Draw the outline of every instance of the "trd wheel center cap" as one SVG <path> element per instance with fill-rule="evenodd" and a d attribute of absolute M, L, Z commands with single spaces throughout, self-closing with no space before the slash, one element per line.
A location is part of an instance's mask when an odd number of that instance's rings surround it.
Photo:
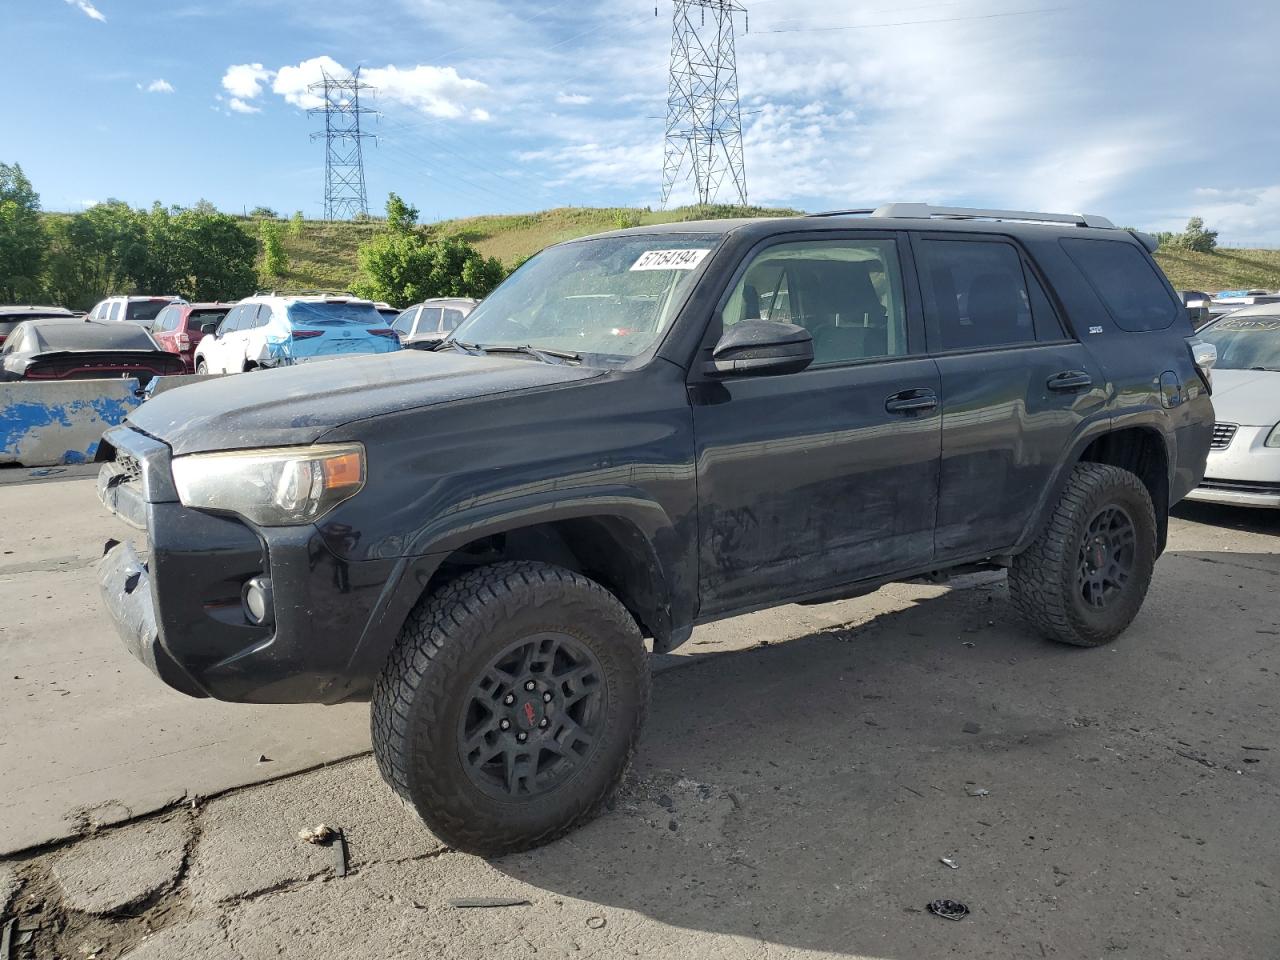
<path fill-rule="evenodd" d="M 1091 567 L 1095 570 L 1102 568 L 1106 564 L 1107 556 L 1107 545 L 1105 541 L 1100 538 L 1094 540 L 1091 546 L 1089 556 L 1089 560 Z"/>
<path fill-rule="evenodd" d="M 537 729 L 543 718 L 543 704 L 540 698 L 525 698 L 518 702 L 515 709 L 515 717 L 517 726 L 527 731 Z"/>

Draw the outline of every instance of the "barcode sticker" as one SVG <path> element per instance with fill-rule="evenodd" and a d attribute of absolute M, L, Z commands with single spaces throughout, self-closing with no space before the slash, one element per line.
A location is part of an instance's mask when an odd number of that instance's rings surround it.
<path fill-rule="evenodd" d="M 630 269 L 637 271 L 694 270 L 711 251 L 707 249 L 675 249 L 673 250 L 653 250 L 643 253 Z"/>

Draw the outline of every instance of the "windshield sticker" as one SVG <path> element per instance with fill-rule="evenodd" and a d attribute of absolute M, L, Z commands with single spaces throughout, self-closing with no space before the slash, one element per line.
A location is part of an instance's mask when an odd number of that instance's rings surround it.
<path fill-rule="evenodd" d="M 634 271 L 695 270 L 711 251 L 707 249 L 673 249 L 671 250 L 653 250 L 643 253 L 629 270 Z"/>
<path fill-rule="evenodd" d="M 1221 330 L 1246 331 L 1259 331 L 1272 332 L 1280 329 L 1280 318 L 1267 317 L 1249 318 L 1234 318 L 1228 317 L 1219 323 L 1215 329 Z"/>

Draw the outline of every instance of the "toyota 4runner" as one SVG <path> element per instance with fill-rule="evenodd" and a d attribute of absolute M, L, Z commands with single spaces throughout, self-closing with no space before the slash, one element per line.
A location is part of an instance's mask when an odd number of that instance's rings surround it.
<path fill-rule="evenodd" d="M 127 646 L 168 685 L 193 696 L 254 703 L 371 701 L 374 750 L 382 775 L 446 843 L 490 855 L 544 843 L 588 819 L 614 791 L 636 744 L 650 689 L 644 637 L 661 652 L 685 642 L 695 625 L 770 606 L 847 598 L 902 579 L 979 567 L 1008 569 L 1010 598 L 1038 633 L 1083 648 L 1112 642 L 1137 615 L 1165 542 L 1169 508 L 1201 482 L 1213 429 L 1208 356 L 1196 356 L 1187 312 L 1150 255 L 1155 243 L 1096 217 L 901 206 L 802 218 L 682 223 L 617 232 L 553 246 L 526 263 L 434 350 L 370 356 L 185 387 L 151 400 L 105 436 L 99 496 L 133 531 L 108 547 L 99 571 L 104 600 Z"/>

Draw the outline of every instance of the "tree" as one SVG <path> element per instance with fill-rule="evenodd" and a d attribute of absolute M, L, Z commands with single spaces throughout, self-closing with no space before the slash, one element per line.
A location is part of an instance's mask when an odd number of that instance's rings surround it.
<path fill-rule="evenodd" d="M 289 234 L 294 238 L 301 238 L 304 228 L 304 220 L 302 210 L 296 210 L 290 219 L 289 224 Z"/>
<path fill-rule="evenodd" d="M 274 220 L 262 220 L 259 225 L 259 235 L 262 251 L 261 265 L 259 275 L 265 287 L 288 273 L 289 263 L 288 258 L 283 246 L 279 224 Z"/>
<path fill-rule="evenodd" d="M 244 232 L 233 217 L 198 204 L 196 208 L 183 210 L 174 217 L 174 222 L 182 237 L 187 253 L 185 264 L 186 273 L 178 286 L 178 292 L 189 300 L 235 300 L 252 294 L 256 286 L 256 273 L 254 267 L 257 251 L 256 241 Z"/>
<path fill-rule="evenodd" d="M 1179 245 L 1188 250 L 1203 253 L 1211 253 L 1216 249 L 1217 245 L 1218 232 L 1206 230 L 1204 220 L 1199 217 L 1192 217 L 1188 222 L 1187 226 L 1180 238 Z"/>
<path fill-rule="evenodd" d="M 48 251 L 49 240 L 40 219 L 40 198 L 18 164 L 11 165 L 0 163 L 0 301 L 13 302 L 23 299 L 35 299 L 42 291 L 42 275 Z"/>
<path fill-rule="evenodd" d="M 249 212 L 249 217 L 253 219 L 278 219 L 279 215 L 274 209 L 266 206 L 257 206 Z"/>
<path fill-rule="evenodd" d="M 56 302 L 75 309 L 87 309 L 107 295 L 138 289 L 136 277 L 146 277 L 148 269 L 148 243 L 145 217 L 119 200 L 109 200 L 92 207 L 83 213 L 51 220 L 49 227 L 51 241 L 47 275 L 47 290 Z"/>
<path fill-rule="evenodd" d="M 371 299 L 385 301 L 401 307 L 432 297 L 485 297 L 506 276 L 506 270 L 497 258 L 486 258 L 460 238 L 429 240 L 418 234 L 388 229 L 360 247 L 358 254 L 361 276 L 356 285 L 356 292 Z"/>
<path fill-rule="evenodd" d="M 419 216 L 419 210 L 415 207 L 411 206 L 395 193 L 391 191 L 386 205 L 387 221 L 388 228 L 394 231 L 405 233 L 412 231 L 416 227 Z"/>

